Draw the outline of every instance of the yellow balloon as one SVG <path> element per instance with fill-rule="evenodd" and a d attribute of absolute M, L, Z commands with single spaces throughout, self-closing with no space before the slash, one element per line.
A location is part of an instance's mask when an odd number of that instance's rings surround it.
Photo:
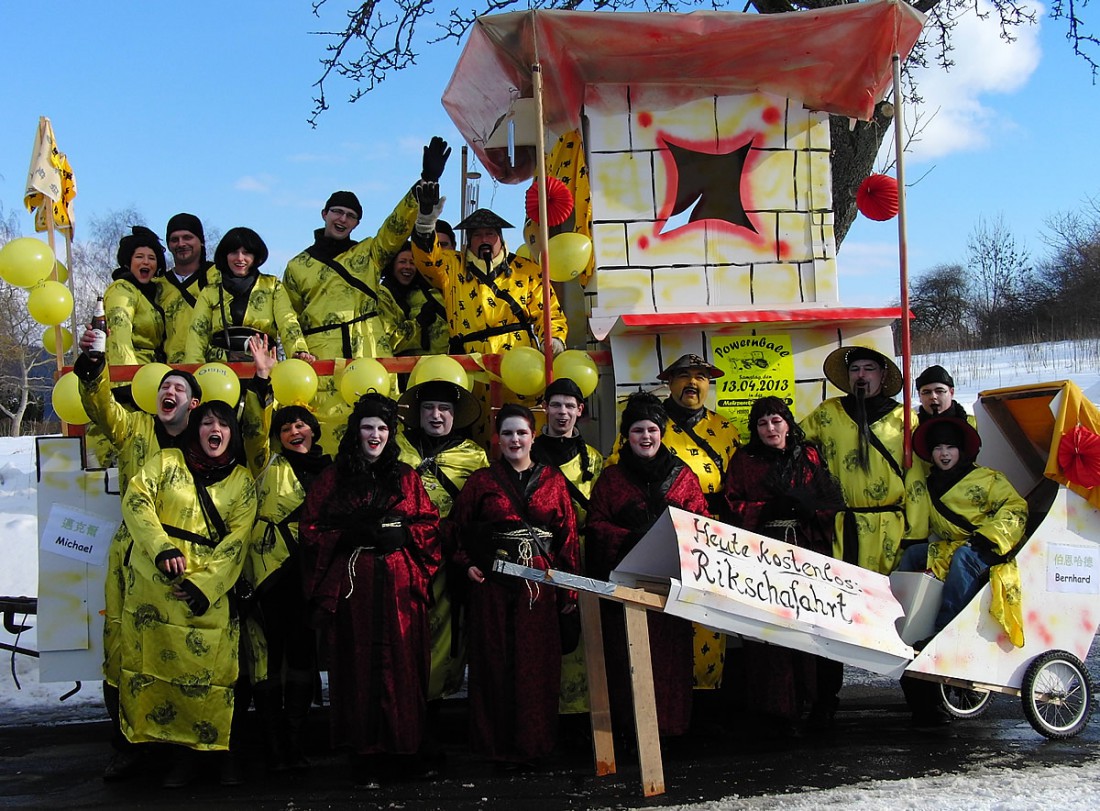
<path fill-rule="evenodd" d="M 25 237 L 12 240 L 0 249 L 0 278 L 15 286 L 29 288 L 48 278 L 52 272 L 55 260 L 54 254 L 47 244 L 33 237 Z"/>
<path fill-rule="evenodd" d="M 42 343 L 47 352 L 51 354 L 55 354 L 56 349 L 54 327 L 49 325 L 43 333 L 42 338 Z M 68 352 L 71 348 L 73 344 L 73 335 L 67 328 L 61 327 L 62 349 L 63 354 Z"/>
<path fill-rule="evenodd" d="M 47 280 L 36 285 L 32 288 L 28 297 L 27 307 L 31 315 L 38 323 L 51 326 L 60 324 L 69 317 L 73 309 L 73 298 L 68 288 L 59 282 L 51 280 Z"/>
<path fill-rule="evenodd" d="M 568 350 L 561 353 L 554 359 L 553 366 L 554 379 L 567 378 L 576 383 L 585 398 L 589 397 L 597 388 L 599 377 L 598 366 L 587 353 L 580 350 Z"/>
<path fill-rule="evenodd" d="M 318 385 L 318 378 L 311 365 L 305 361 L 295 358 L 289 358 L 277 364 L 271 372 L 271 383 L 276 400 L 283 405 L 306 405 L 311 402 L 317 391 Z"/>
<path fill-rule="evenodd" d="M 66 423 L 73 425 L 83 425 L 90 421 L 81 401 L 79 387 L 79 381 L 73 372 L 69 372 L 58 379 L 53 388 L 52 397 L 53 407 L 59 418 Z"/>
<path fill-rule="evenodd" d="M 57 281 L 64 283 L 68 282 L 69 272 L 65 264 L 58 259 L 56 262 L 56 269 Z"/>
<path fill-rule="evenodd" d="M 157 409 L 157 396 L 162 379 L 173 368 L 163 363 L 151 363 L 142 367 L 134 376 L 131 383 L 131 394 L 134 401 L 142 411 L 151 414 L 155 414 Z"/>
<path fill-rule="evenodd" d="M 592 243 L 589 237 L 579 233 L 567 232 L 551 237 L 548 244 L 550 277 L 553 281 L 560 282 L 572 281 L 586 269 L 592 257 Z"/>
<path fill-rule="evenodd" d="M 434 380 L 440 380 L 454 383 L 468 390 L 471 388 L 468 374 L 458 361 L 448 355 L 430 355 L 420 358 L 410 374 L 408 388 L 421 383 Z"/>
<path fill-rule="evenodd" d="M 530 246 L 526 241 L 515 251 L 515 255 L 531 261 L 535 261 L 532 255 Z"/>
<path fill-rule="evenodd" d="M 382 364 L 372 358 L 360 358 L 353 361 L 346 368 L 339 385 L 342 396 L 347 403 L 354 405 L 363 394 L 373 390 L 385 396 L 389 395 L 391 382 L 389 373 Z"/>
<path fill-rule="evenodd" d="M 500 369 L 502 381 L 506 387 L 517 394 L 528 396 L 540 393 L 546 387 L 545 358 L 543 353 L 532 347 L 523 346 L 512 348 L 502 355 Z"/>
<path fill-rule="evenodd" d="M 202 390 L 202 402 L 220 400 L 236 408 L 240 395 L 240 382 L 235 372 L 225 364 L 214 362 L 202 365 L 194 374 Z"/>

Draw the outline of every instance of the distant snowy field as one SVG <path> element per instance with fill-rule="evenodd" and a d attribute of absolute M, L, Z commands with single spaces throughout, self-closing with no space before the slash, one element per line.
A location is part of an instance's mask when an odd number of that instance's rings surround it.
<path fill-rule="evenodd" d="M 865 811 L 891 811 L 932 808 L 972 811 L 1030 811 L 1035 808 L 1056 806 L 1065 809 L 1094 809 L 1100 806 L 1100 763 L 1081 768 L 1062 767 L 1023 770 L 982 769 L 979 775 L 951 775 L 920 780 L 878 781 L 829 790 L 743 799 L 734 796 L 718 802 L 681 806 L 692 811 L 725 811 L 767 809 L 859 808 Z M 1100 340 L 1019 346 L 914 357 L 913 376 L 929 365 L 940 364 L 951 372 L 956 384 L 956 399 L 969 408 L 982 390 L 1071 379 L 1095 402 L 1100 401 Z M 0 596 L 37 596 L 38 590 L 35 448 L 34 437 L 0 438 Z M 85 683 L 79 693 L 60 704 L 59 699 L 73 684 L 39 684 L 36 659 L 4 654 L 0 682 L 0 726 L 23 726 L 36 723 L 56 724 L 103 717 L 99 685 Z M 33 628 L 17 641 L 22 647 L 37 649 L 37 642 Z M 0 639 L 11 644 L 15 639 L 0 629 Z M 15 689 L 16 678 L 23 689 Z"/>

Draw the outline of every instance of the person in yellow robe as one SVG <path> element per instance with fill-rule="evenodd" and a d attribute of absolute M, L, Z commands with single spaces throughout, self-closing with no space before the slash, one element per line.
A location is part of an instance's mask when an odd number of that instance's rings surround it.
<path fill-rule="evenodd" d="M 364 214 L 358 197 L 352 191 L 338 191 L 330 195 L 321 214 L 325 225 L 314 232 L 314 242 L 288 262 L 283 281 L 304 333 L 310 353 L 321 360 L 393 357 L 395 345 L 405 342 L 415 331 L 415 321 L 406 319 L 390 292 L 380 283 L 381 272 L 409 238 L 419 209 L 411 187 L 373 237 L 357 241 L 351 236 Z M 352 409 L 340 396 L 335 375 L 320 376 L 317 394 L 311 404 L 323 429 L 326 451 L 335 453 Z M 421 178 L 416 185 L 439 182 L 451 151 L 444 140 L 434 136 L 424 150 Z"/>
<path fill-rule="evenodd" d="M 513 226 L 491 211 L 479 208 L 454 228 L 466 231 L 466 253 L 440 248 L 435 226 L 445 201 L 438 196 L 438 186 L 426 185 L 419 190 L 420 210 L 413 233 L 413 255 L 418 271 L 442 293 L 449 328 L 451 354 L 502 353 L 515 347 L 528 346 L 542 349 L 549 340 L 555 353 L 564 350 L 568 331 L 567 322 L 552 286 L 549 291 L 550 335 L 545 334 L 542 268 L 536 263 L 507 252 L 502 230 Z M 484 420 L 476 427 L 475 438 L 485 443 L 490 435 L 487 386 L 478 383 L 473 391 L 481 403 Z M 525 398 L 505 389 L 503 402 L 524 402 Z"/>
<path fill-rule="evenodd" d="M 449 350 L 450 334 L 440 291 L 434 287 L 417 271 L 413 258 L 411 244 L 406 243 L 382 272 L 382 284 L 391 294 L 405 317 L 416 323 L 416 331 L 393 348 L 397 356 L 411 356 L 447 354 Z"/>
<path fill-rule="evenodd" d="M 206 287 L 198 296 L 184 354 L 184 363 L 247 361 L 252 359 L 247 340 L 257 333 L 281 340 L 286 356 L 311 361 L 315 359 L 309 352 L 297 315 L 282 284 L 276 277 L 259 272 L 268 257 L 268 249 L 260 235 L 250 228 L 238 227 L 229 230 L 215 248 L 214 263 L 221 276 L 220 284 Z"/>
<path fill-rule="evenodd" d="M 403 428 L 397 436 L 399 459 L 417 472 L 431 501 L 440 513 L 444 562 L 449 559 L 455 543 L 447 521 L 456 497 L 472 473 L 489 465 L 484 449 L 466 436 L 466 430 L 480 416 L 480 406 L 469 392 L 451 381 L 429 380 L 413 386 L 401 396 L 399 403 L 404 407 Z M 466 661 L 465 633 L 460 618 L 460 603 L 453 593 L 454 574 L 443 564 L 432 578 L 429 623 L 431 639 L 431 663 L 428 690 L 429 727 L 425 755 L 429 760 L 438 754 L 437 725 L 441 699 L 458 691 L 463 683 Z M 457 582 L 462 585 L 464 580 L 460 571 Z"/>
<path fill-rule="evenodd" d="M 91 341 L 82 339 L 81 344 L 86 349 L 75 361 L 74 370 L 79 380 L 82 403 L 92 423 L 111 446 L 117 449 L 120 493 L 125 496 L 130 482 L 153 456 L 182 442 L 191 412 L 200 404 L 201 391 L 195 378 L 187 371 L 173 370 L 164 375 L 156 394 L 156 414 L 129 410 L 116 401 L 111 391 L 108 366 L 104 357 L 93 358 L 86 353 Z M 114 751 L 103 773 L 105 781 L 122 780 L 137 774 L 143 764 L 142 752 L 123 737 L 119 724 L 119 682 L 121 671 L 123 604 L 128 580 L 122 562 L 132 542 L 127 527 L 123 522 L 109 545 L 104 585 L 105 601 L 103 630 L 104 672 L 103 690 L 105 707 L 113 722 L 111 743 Z"/>
<path fill-rule="evenodd" d="M 547 417 L 546 425 L 534 441 L 532 456 L 539 462 L 557 467 L 565 476 L 576 514 L 578 526 L 584 526 L 593 487 L 604 466 L 603 457 L 595 448 L 587 444 L 577 428 L 577 423 L 585 409 L 584 397 L 576 383 L 568 377 L 559 377 L 547 386 L 543 396 Z M 589 712 L 586 664 L 583 641 L 579 639 L 575 649 L 563 653 L 559 712 L 567 717 Z M 582 569 L 585 561 L 585 536 L 579 535 Z M 574 738 L 586 735 L 580 729 L 571 728 L 566 730 Z M 576 615 L 574 628 L 579 634 L 579 615 Z"/>
<path fill-rule="evenodd" d="M 206 287 L 220 284 L 220 273 L 206 256 L 205 234 L 201 221 L 193 214 L 180 212 L 168 220 L 165 235 L 167 247 L 173 258 L 173 266 L 156 279 L 160 286 L 160 302 L 164 312 L 166 333 L 164 349 L 168 364 L 183 363 L 186 345 L 197 297 Z"/>
<path fill-rule="evenodd" d="M 843 345 L 829 354 L 823 365 L 824 375 L 846 395 L 825 400 L 800 423 L 807 440 L 818 444 L 829 471 L 840 481 L 846 507 L 837 514 L 832 556 L 882 574 L 889 574 L 897 565 L 903 540 L 927 536 L 927 513 L 920 499 L 925 487 L 922 468 L 903 469 L 904 409 L 894 398 L 904 385 L 901 372 L 891 360 L 871 348 Z M 811 713 L 810 724 L 822 729 L 832 724 L 843 679 L 843 667 L 839 662 L 823 661 L 819 664 L 818 699 Z"/>
<path fill-rule="evenodd" d="M 123 604 L 120 727 L 129 741 L 174 744 L 162 782 L 165 787 L 180 787 L 190 780 L 193 750 L 228 752 L 238 666 L 239 623 L 230 596 L 245 563 L 256 511 L 254 480 L 240 463 L 243 453 L 235 416 L 229 405 L 216 401 L 198 406 L 189 425 L 183 447 L 167 449 L 150 459 L 130 484 L 121 509 L 133 542 L 123 562 L 129 584 Z M 226 784 L 241 782 L 228 753 L 221 761 L 221 781 Z"/>
<path fill-rule="evenodd" d="M 989 581 L 993 594 L 989 611 L 1015 646 L 1024 645 L 1021 584 L 1016 558 L 1006 559 L 1025 534 L 1028 516 L 1027 503 L 1001 472 L 975 464 L 982 442 L 976 430 L 961 418 L 937 417 L 922 423 L 913 436 L 913 451 L 932 466 L 924 496 L 929 506 L 930 541 L 907 547 L 898 568 L 902 571 L 928 571 L 944 583 L 942 601 L 933 625 L 934 634 L 943 630 Z M 941 726 L 951 721 L 943 707 L 935 683 L 903 677 L 902 683 L 916 726 Z M 929 640 L 919 640 L 913 647 L 922 650 Z"/>

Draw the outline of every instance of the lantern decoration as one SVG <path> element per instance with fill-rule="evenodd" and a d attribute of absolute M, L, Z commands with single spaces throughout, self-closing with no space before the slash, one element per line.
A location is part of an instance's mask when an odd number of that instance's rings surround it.
<path fill-rule="evenodd" d="M 1100 484 L 1100 436 L 1079 424 L 1071 431 L 1063 435 L 1059 443 L 1058 452 L 1058 463 L 1063 473 L 1070 482 L 1089 489 Z"/>
<path fill-rule="evenodd" d="M 552 228 L 562 224 L 568 219 L 574 208 L 574 199 L 572 193 L 566 184 L 554 177 L 548 177 L 546 184 L 548 226 Z M 538 187 L 536 180 L 526 192 L 526 215 L 534 223 L 539 223 Z"/>
<path fill-rule="evenodd" d="M 897 215 L 899 208 L 899 193 L 897 180 L 890 176 L 882 174 L 871 174 L 861 184 L 856 194 L 857 208 L 862 214 L 870 219 L 878 221 L 886 221 Z"/>

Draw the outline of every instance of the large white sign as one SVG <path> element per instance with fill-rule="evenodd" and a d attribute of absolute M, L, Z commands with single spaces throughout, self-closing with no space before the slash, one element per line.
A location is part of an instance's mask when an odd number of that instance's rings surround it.
<path fill-rule="evenodd" d="M 832 558 L 676 508 L 669 508 L 610 577 L 616 583 L 645 586 L 667 577 L 670 589 L 665 611 L 719 630 L 818 654 L 880 673 L 899 674 L 915 655 L 898 635 L 897 624 L 905 613 L 892 592 L 888 577 Z"/>

